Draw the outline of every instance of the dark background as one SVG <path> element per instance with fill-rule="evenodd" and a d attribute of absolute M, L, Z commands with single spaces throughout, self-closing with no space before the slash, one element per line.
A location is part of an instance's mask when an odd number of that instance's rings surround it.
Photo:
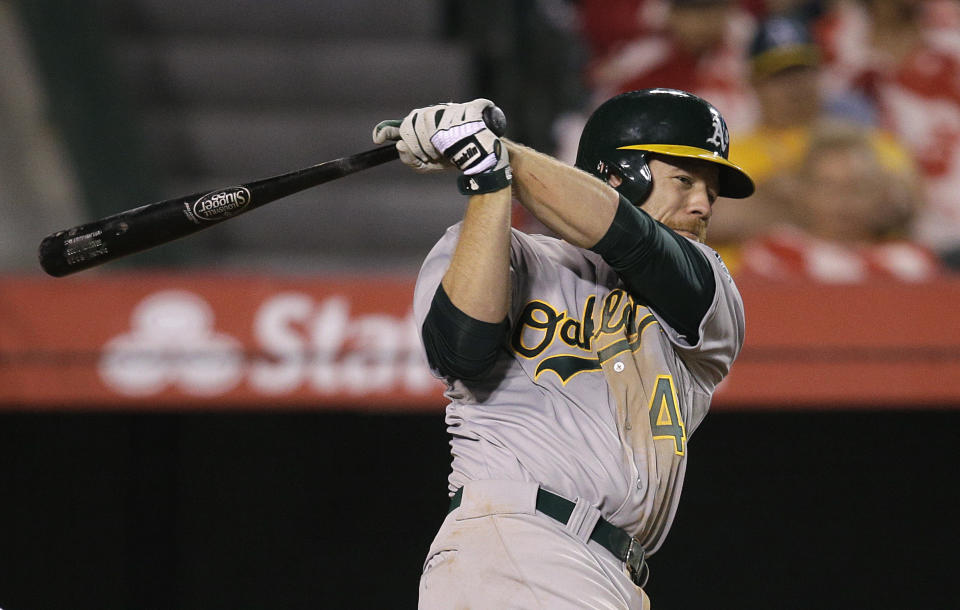
<path fill-rule="evenodd" d="M 0 416 L 0 606 L 6 610 L 78 609 L 415 608 L 419 569 L 430 541 L 445 512 L 449 451 L 442 416 L 316 413 L 56 414 L 8 413 Z M 649 592 L 656 610 L 688 608 L 913 608 L 956 608 L 957 452 L 960 413 L 951 411 L 823 412 L 712 413 L 692 440 L 687 481 L 677 520 L 663 550 L 652 558 Z"/>

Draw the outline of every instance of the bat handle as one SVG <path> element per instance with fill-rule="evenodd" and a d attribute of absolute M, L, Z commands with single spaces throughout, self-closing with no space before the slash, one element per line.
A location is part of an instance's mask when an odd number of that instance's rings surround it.
<path fill-rule="evenodd" d="M 507 125 L 507 121 L 504 113 L 498 106 L 489 106 L 483 110 L 482 115 L 485 124 L 493 133 L 499 137 L 505 134 Z"/>

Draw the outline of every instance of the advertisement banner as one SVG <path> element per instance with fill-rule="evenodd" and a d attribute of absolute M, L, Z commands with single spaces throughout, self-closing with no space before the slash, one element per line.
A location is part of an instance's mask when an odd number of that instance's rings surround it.
<path fill-rule="evenodd" d="M 0 408 L 36 410 L 110 410 L 352 409 L 376 411 L 441 410 L 443 385 L 430 374 L 422 355 L 411 309 L 414 277 L 364 275 L 351 277 L 116 273 L 64 279 L 0 277 Z M 960 407 L 960 280 L 913 285 L 900 283 L 840 286 L 805 283 L 747 283 L 742 285 L 747 321 L 746 344 L 728 379 L 720 387 L 713 402 L 717 408 L 847 408 Z"/>

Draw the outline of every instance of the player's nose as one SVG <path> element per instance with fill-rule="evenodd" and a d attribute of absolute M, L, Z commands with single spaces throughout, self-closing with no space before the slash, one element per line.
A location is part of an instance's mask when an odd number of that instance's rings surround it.
<path fill-rule="evenodd" d="M 708 219 L 712 213 L 712 204 L 715 198 L 710 193 L 705 183 L 700 182 L 690 191 L 687 203 L 687 212 L 693 215 Z"/>

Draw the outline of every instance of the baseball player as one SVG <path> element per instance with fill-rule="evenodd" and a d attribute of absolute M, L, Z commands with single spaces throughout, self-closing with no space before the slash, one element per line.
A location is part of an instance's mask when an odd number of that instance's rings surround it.
<path fill-rule="evenodd" d="M 656 89 L 625 93 L 600 105 L 584 127 L 575 168 L 491 133 L 480 117 L 489 100 L 431 106 L 412 111 L 402 122 L 383 122 L 374 129 L 375 142 L 396 141 L 402 161 L 419 172 L 459 168 L 459 188 L 469 199 L 463 221 L 449 229 L 427 256 L 416 283 L 414 308 L 429 365 L 447 383 L 446 421 L 451 437 L 450 511 L 430 547 L 420 582 L 420 608 L 648 608 L 646 558 L 660 547 L 675 515 L 690 437 L 705 415 L 715 388 L 728 372 L 744 341 L 743 301 L 718 255 L 702 243 L 716 197 L 744 198 L 754 192 L 751 178 L 727 160 L 729 136 L 723 119 L 714 107 L 696 96 L 676 90 Z M 510 226 L 512 195 L 562 239 L 519 232 Z"/>

